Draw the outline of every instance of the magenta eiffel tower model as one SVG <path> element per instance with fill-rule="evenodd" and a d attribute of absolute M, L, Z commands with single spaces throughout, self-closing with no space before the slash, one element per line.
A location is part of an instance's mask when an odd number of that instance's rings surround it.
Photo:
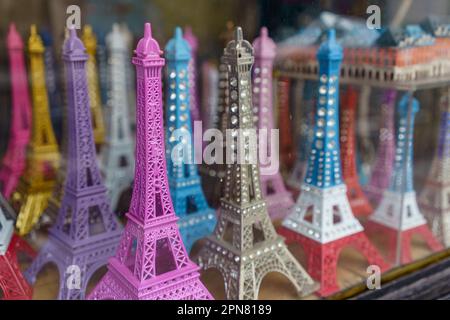
<path fill-rule="evenodd" d="M 109 257 L 113 255 L 119 242 L 122 229 L 115 216 L 110 210 L 107 190 L 103 184 L 97 164 L 87 86 L 85 64 L 88 58 L 85 48 L 73 28 L 63 47 L 63 59 L 65 66 L 67 97 L 67 112 L 68 146 L 67 173 L 62 200 L 55 225 L 50 229 L 48 241 L 43 247 L 25 275 L 31 283 L 35 282 L 37 274 L 45 264 L 52 262 L 57 265 L 60 276 L 60 286 L 58 300 L 74 299 L 84 299 L 88 281 L 95 271 L 107 263 Z M 78 267 L 81 275 L 79 286 L 71 282 L 71 271 Z"/>
<path fill-rule="evenodd" d="M 258 116 L 258 126 L 259 130 L 267 129 L 267 155 L 272 154 L 271 138 L 271 133 L 274 128 L 272 97 L 272 73 L 273 63 L 276 53 L 276 46 L 273 40 L 269 38 L 267 28 L 263 27 L 260 32 L 260 36 L 254 40 L 253 44 L 255 61 L 253 71 L 253 81 L 254 85 L 253 90 L 254 107 Z M 287 215 L 294 204 L 292 196 L 286 189 L 278 168 L 272 174 L 263 174 L 264 169 L 269 170 L 272 164 L 266 164 L 260 163 L 261 175 L 260 179 L 261 185 L 261 190 L 266 202 L 271 219 L 282 219 Z"/>
<path fill-rule="evenodd" d="M 165 155 L 163 121 L 162 82 L 161 71 L 165 63 L 158 43 L 152 37 L 150 24 L 146 22 L 144 38 L 139 41 L 132 62 L 136 65 L 137 85 L 137 109 L 136 113 L 137 131 L 135 182 L 129 211 L 126 215 L 128 219 L 116 256 L 110 259 L 107 273 L 101 280 L 88 299 L 144 300 L 213 299 L 199 279 L 198 266 L 191 262 L 181 239 L 177 224 L 177 219 L 172 203 L 168 183 Z"/>
<path fill-rule="evenodd" d="M 1 191 L 5 198 L 9 198 L 16 187 L 20 177 L 25 169 L 26 161 L 26 148 L 30 139 L 31 127 L 31 101 L 28 86 L 28 81 L 24 59 L 23 46 L 23 42 L 14 24 L 11 24 L 8 31 L 7 43 L 9 54 L 11 82 L 12 100 L 12 104 L 10 134 L 7 150 L 2 162 L 0 172 L 0 177 Z"/>
<path fill-rule="evenodd" d="M 381 126 L 379 134 L 379 141 L 377 154 L 372 173 L 368 184 L 363 189 L 369 199 L 374 205 L 378 205 L 381 200 L 384 191 L 389 187 L 391 175 L 393 168 L 395 149 L 394 126 L 395 114 L 396 90 L 390 89 L 383 93 L 381 109 Z"/>

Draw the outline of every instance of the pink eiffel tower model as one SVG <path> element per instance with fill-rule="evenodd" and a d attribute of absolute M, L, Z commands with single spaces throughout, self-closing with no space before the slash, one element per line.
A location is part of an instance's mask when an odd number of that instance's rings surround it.
<path fill-rule="evenodd" d="M 169 190 L 165 157 L 161 76 L 161 71 L 165 63 L 158 43 L 152 37 L 150 24 L 146 22 L 144 37 L 138 44 L 132 62 L 136 65 L 137 81 L 137 135 L 135 181 L 130 209 L 126 215 L 128 219 L 116 256 L 110 259 L 107 273 L 101 280 L 88 299 L 144 300 L 213 299 L 199 279 L 198 266 L 191 262 L 181 239 Z"/>
<path fill-rule="evenodd" d="M 274 127 L 272 97 L 272 73 L 273 63 L 276 53 L 276 45 L 270 37 L 269 39 L 267 28 L 263 27 L 260 32 L 260 36 L 254 40 L 253 44 L 255 61 L 253 71 L 253 81 L 254 85 L 253 90 L 254 109 L 258 115 L 258 126 L 259 130 L 267 129 L 267 155 L 272 154 L 271 149 L 271 132 Z M 261 174 L 260 180 L 261 184 L 261 190 L 266 202 L 271 219 L 282 219 L 287 215 L 294 204 L 292 196 L 286 189 L 282 178 L 277 167 L 276 173 L 268 174 Z M 261 170 L 267 169 L 272 164 L 267 164 L 260 163 Z"/>
<path fill-rule="evenodd" d="M 121 235 L 122 229 L 115 216 L 110 210 L 106 187 L 103 184 L 97 164 L 87 85 L 85 64 L 88 58 L 84 45 L 77 36 L 75 29 L 71 29 L 69 37 L 65 41 L 63 48 L 63 60 L 65 64 L 66 87 L 67 93 L 67 114 L 68 144 L 67 173 L 62 201 L 55 224 L 49 231 L 49 239 L 24 275 L 31 283 L 35 282 L 37 274 L 45 264 L 52 262 L 57 265 L 60 275 L 60 286 L 58 300 L 69 300 L 84 299 L 88 281 L 95 271 L 107 263 L 109 257 L 114 254 Z M 81 276 L 79 286 L 70 281 L 74 267 L 79 268 Z"/>
<path fill-rule="evenodd" d="M 394 126 L 395 114 L 396 90 L 390 89 L 383 93 L 381 109 L 381 126 L 379 134 L 379 141 L 377 155 L 375 160 L 374 167 L 369 182 L 364 188 L 365 193 L 373 205 L 378 205 L 383 195 L 383 192 L 389 187 L 390 179 L 393 169 L 395 147 Z"/>
<path fill-rule="evenodd" d="M 20 177 L 25 169 L 26 161 L 26 148 L 30 139 L 31 127 L 31 103 L 23 51 L 24 46 L 21 38 L 14 24 L 11 24 L 8 31 L 7 44 L 9 53 L 12 99 L 12 115 L 9 140 L 7 150 L 1 164 L 0 175 L 1 193 L 8 199 L 17 186 Z"/>

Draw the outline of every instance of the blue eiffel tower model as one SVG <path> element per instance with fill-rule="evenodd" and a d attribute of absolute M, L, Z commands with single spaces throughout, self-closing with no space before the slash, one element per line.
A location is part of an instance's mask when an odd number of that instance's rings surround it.
<path fill-rule="evenodd" d="M 216 223 L 215 211 L 208 206 L 205 196 L 201 187 L 201 182 L 196 165 L 193 160 L 192 128 L 189 101 L 189 84 L 187 71 L 189 62 L 191 58 L 191 50 L 188 43 L 183 38 L 181 28 L 176 27 L 175 36 L 168 43 L 165 49 L 168 66 L 166 83 L 168 87 L 166 105 L 166 138 L 167 166 L 170 191 L 176 213 L 180 218 L 178 223 L 183 241 L 188 252 L 196 241 L 212 233 Z"/>

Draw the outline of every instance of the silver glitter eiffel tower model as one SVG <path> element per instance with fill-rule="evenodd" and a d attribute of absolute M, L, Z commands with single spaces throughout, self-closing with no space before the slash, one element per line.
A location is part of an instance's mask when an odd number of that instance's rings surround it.
<path fill-rule="evenodd" d="M 126 38 L 118 24 L 114 24 L 112 30 L 108 35 L 106 41 L 108 51 L 109 51 L 108 75 L 109 94 L 106 113 L 107 121 L 107 135 L 106 142 L 102 150 L 102 169 L 104 177 L 105 185 L 107 187 L 113 210 L 117 207 L 121 193 L 125 191 L 132 184 L 134 173 L 134 143 L 131 133 L 129 118 L 129 106 L 130 104 L 127 85 L 127 70 L 126 66 L 128 62 L 127 52 L 128 48 Z"/>
<path fill-rule="evenodd" d="M 224 61 L 227 66 L 229 83 L 229 96 L 227 124 L 227 130 L 231 130 L 232 142 L 226 145 L 231 144 L 232 154 L 240 162 L 227 160 L 224 190 L 224 195 L 221 199 L 217 225 L 213 234 L 208 237 L 199 253 L 198 260 L 199 264 L 203 269 L 216 268 L 222 273 L 225 283 L 226 295 L 228 299 L 257 299 L 260 286 L 264 276 L 271 272 L 278 272 L 284 274 L 294 285 L 300 295 L 310 294 L 315 288 L 314 282 L 290 253 L 284 243 L 284 239 L 277 234 L 270 220 L 265 202 L 261 194 L 259 175 L 259 167 L 256 160 L 250 162 L 250 148 L 256 148 L 256 143 L 247 143 L 248 138 L 255 129 L 253 120 L 252 101 L 251 69 L 254 61 L 252 45 L 247 41 L 243 40 L 242 29 L 238 27 L 235 33 L 235 39 L 229 42 L 224 53 Z"/>

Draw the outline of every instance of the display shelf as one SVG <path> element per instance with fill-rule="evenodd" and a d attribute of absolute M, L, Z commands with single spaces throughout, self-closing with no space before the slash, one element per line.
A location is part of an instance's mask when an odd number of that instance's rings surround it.
<path fill-rule="evenodd" d="M 340 84 L 343 85 L 369 86 L 374 88 L 395 89 L 399 91 L 412 91 L 425 90 L 443 87 L 450 85 L 450 75 L 445 77 L 437 78 L 431 78 L 407 81 L 381 81 L 370 79 L 364 79 L 352 77 L 340 77 Z M 291 71 L 275 70 L 275 77 L 283 77 L 298 80 L 317 80 L 317 74 L 313 73 L 303 74 L 305 73 L 299 73 L 295 71 Z"/>

